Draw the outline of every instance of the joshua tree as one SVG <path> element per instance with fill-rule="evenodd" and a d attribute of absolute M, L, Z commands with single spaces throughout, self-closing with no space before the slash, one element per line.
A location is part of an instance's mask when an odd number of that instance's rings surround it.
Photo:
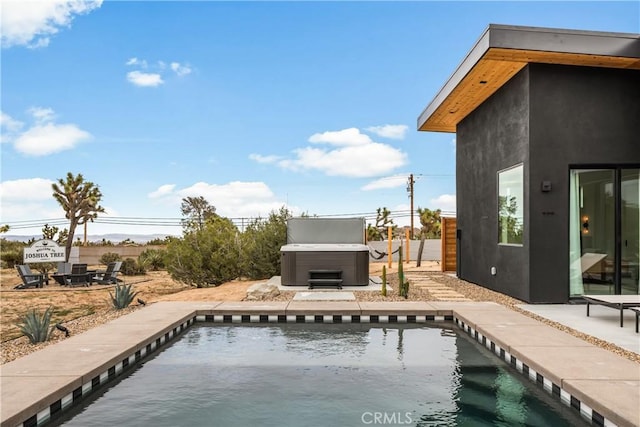
<path fill-rule="evenodd" d="M 420 221 L 422 227 L 420 231 L 421 237 L 435 239 L 441 238 L 441 209 L 432 210 L 425 208 L 418 208 L 418 212 Z"/>
<path fill-rule="evenodd" d="M 66 254 L 66 261 L 68 261 L 76 227 L 80 225 L 84 224 L 88 221 L 92 222 L 101 213 L 105 212 L 104 208 L 99 205 L 102 195 L 98 187 L 93 183 L 85 180 L 81 173 L 76 176 L 69 172 L 64 180 L 59 178 L 58 183 L 52 184 L 53 196 L 65 211 L 65 216 L 70 222 L 65 246 Z"/>
<path fill-rule="evenodd" d="M 383 240 L 386 235 L 388 226 L 392 226 L 395 231 L 395 227 L 393 220 L 389 218 L 391 212 L 385 207 L 376 209 L 377 215 L 375 225 L 369 224 L 367 228 L 367 241 Z"/>

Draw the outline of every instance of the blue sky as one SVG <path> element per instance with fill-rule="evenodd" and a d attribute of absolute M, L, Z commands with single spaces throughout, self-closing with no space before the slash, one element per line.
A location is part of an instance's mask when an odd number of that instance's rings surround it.
<path fill-rule="evenodd" d="M 80 173 L 100 187 L 107 214 L 89 226 L 89 233 L 180 234 L 179 227 L 122 224 L 124 218 L 180 218 L 180 200 L 187 196 L 205 196 L 221 215 L 234 218 L 263 216 L 284 205 L 297 214 L 326 215 L 371 213 L 383 206 L 403 215 L 395 222 L 408 225 L 409 200 L 406 188 L 408 174 L 415 174 L 414 206 L 455 211 L 455 134 L 416 132 L 416 120 L 490 23 L 619 32 L 640 32 L 640 6 L 638 2 L 187 2 L 66 1 L 26 2 L 2 0 L 1 102 L 2 120 L 1 223 L 15 226 L 9 234 L 39 234 L 44 220 L 65 217 L 51 196 L 51 183 L 69 173 Z M 21 229 L 19 221 L 32 221 L 35 227 Z"/>

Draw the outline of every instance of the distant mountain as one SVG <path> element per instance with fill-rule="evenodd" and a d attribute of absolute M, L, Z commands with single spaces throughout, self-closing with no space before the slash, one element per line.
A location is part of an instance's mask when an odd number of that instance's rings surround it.
<path fill-rule="evenodd" d="M 146 235 L 128 234 L 124 234 L 112 233 L 114 234 L 96 235 L 88 235 L 88 241 L 93 242 L 101 242 L 103 239 L 111 242 L 115 244 L 128 239 L 134 242 L 142 244 L 146 243 L 151 240 L 158 239 L 164 239 L 168 234 L 150 234 Z M 32 239 L 41 239 L 42 235 L 13 235 L 8 234 L 4 235 L 0 235 L 0 237 L 10 241 L 19 241 L 26 242 Z M 83 239 L 82 235 L 76 235 L 76 241 L 79 236 L 81 242 Z"/>

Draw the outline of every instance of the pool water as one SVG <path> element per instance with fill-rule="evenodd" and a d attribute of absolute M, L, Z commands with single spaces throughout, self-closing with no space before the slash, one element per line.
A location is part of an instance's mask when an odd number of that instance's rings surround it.
<path fill-rule="evenodd" d="M 59 422 L 66 426 L 123 426 L 132 425 L 179 426 L 357 426 L 375 425 L 416 426 L 570 426 L 587 425 L 578 414 L 553 399 L 460 331 L 441 327 L 351 324 L 338 325 L 284 324 L 275 326 L 238 326 L 224 325 L 192 327 L 178 340 L 113 386 Z"/>

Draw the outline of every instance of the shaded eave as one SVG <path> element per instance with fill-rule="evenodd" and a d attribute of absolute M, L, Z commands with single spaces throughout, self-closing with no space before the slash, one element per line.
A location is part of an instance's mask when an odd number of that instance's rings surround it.
<path fill-rule="evenodd" d="M 492 24 L 486 30 L 476 44 L 439 92 L 418 118 L 417 127 L 419 131 L 456 132 L 456 125 L 529 63 L 541 63 L 613 68 L 624 68 L 640 70 L 640 34 L 596 32 L 496 25 Z"/>

